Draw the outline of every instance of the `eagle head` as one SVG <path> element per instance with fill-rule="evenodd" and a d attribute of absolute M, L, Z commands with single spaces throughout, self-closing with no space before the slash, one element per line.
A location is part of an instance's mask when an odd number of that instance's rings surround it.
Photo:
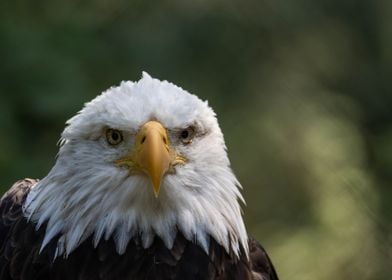
<path fill-rule="evenodd" d="M 239 255 L 241 250 L 248 251 L 247 236 L 241 214 L 240 202 L 243 201 L 240 191 L 240 186 L 231 169 L 223 137 L 214 112 L 208 104 L 172 83 L 155 79 L 144 73 L 138 82 L 123 82 L 117 87 L 112 87 L 91 101 L 75 116 L 69 120 L 60 140 L 60 147 L 56 162 L 49 174 L 35 185 L 28 196 L 24 209 L 25 216 L 36 224 L 37 230 L 45 224 L 46 230 L 41 250 L 54 238 L 58 238 L 56 256 L 66 257 L 88 237 L 93 236 L 94 247 L 103 239 L 114 238 L 118 254 L 123 254 L 131 238 L 139 237 L 144 247 L 148 248 L 156 237 L 161 238 L 167 248 L 171 248 L 178 232 L 198 244 L 208 253 L 209 242 L 211 238 L 223 246 L 228 253 Z"/>

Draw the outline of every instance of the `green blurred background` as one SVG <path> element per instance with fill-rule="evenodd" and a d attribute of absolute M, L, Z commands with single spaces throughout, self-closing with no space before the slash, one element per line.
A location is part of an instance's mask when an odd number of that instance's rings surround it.
<path fill-rule="evenodd" d="M 102 91 L 125 80 L 138 80 L 143 70 L 160 79 L 167 79 L 208 101 L 216 110 L 226 139 L 233 168 L 243 185 L 247 206 L 244 210 L 249 232 L 260 240 L 269 251 L 282 279 L 299 280 L 356 279 L 392 279 L 392 198 L 390 184 L 392 176 L 392 81 L 392 2 L 388 0 L 368 1 L 254 0 L 246 1 L 222 0 L 132 1 L 126 0 L 70 1 L 17 0 L 0 2 L 0 170 L 1 194 L 17 179 L 26 177 L 43 178 L 54 162 L 57 149 L 56 143 L 67 119 L 73 115 L 88 101 Z"/>

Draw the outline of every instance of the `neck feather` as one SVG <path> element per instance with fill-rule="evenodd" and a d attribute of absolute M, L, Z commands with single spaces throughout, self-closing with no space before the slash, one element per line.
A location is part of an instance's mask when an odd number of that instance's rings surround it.
<path fill-rule="evenodd" d="M 179 170 L 175 175 L 167 175 L 161 188 L 161 192 L 158 198 L 154 197 L 150 183 L 145 176 L 129 176 L 126 170 L 119 172 L 117 168 L 106 168 L 104 172 L 83 171 L 75 175 L 55 166 L 50 173 L 33 188 L 27 198 L 24 208 L 25 216 L 31 221 L 35 223 L 38 230 L 44 223 L 46 227 L 45 237 L 41 246 L 41 251 L 54 237 L 59 237 L 57 246 L 56 255 L 66 257 L 88 237 L 93 236 L 95 246 L 103 239 L 114 238 L 118 254 L 123 254 L 130 240 L 136 236 L 140 236 L 144 247 L 148 249 L 156 236 L 162 239 L 166 246 L 171 250 L 178 230 L 189 240 L 196 242 L 208 254 L 210 237 L 225 248 L 226 252 L 237 257 L 243 252 L 248 255 L 247 237 L 238 200 L 242 200 L 237 181 L 229 168 L 220 170 L 208 176 L 191 177 L 188 170 Z"/>

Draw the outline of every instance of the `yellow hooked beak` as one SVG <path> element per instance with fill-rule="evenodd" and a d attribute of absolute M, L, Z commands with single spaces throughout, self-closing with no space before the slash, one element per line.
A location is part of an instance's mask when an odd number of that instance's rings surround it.
<path fill-rule="evenodd" d="M 169 145 L 169 139 L 166 130 L 160 122 L 154 121 L 149 121 L 142 126 L 136 136 L 135 141 L 135 147 L 127 156 L 116 161 L 117 166 L 126 166 L 131 171 L 141 171 L 147 174 L 150 179 L 155 197 L 158 197 L 163 176 L 170 170 L 173 165 L 185 163 L 185 159 L 171 151 Z"/>

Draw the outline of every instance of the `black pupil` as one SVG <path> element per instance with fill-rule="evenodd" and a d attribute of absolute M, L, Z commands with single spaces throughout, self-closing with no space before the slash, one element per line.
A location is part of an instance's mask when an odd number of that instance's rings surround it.
<path fill-rule="evenodd" d="M 188 138 L 189 134 L 188 130 L 183 130 L 181 133 L 181 138 L 186 139 Z"/>
<path fill-rule="evenodd" d="M 115 142 L 116 141 L 119 139 L 119 134 L 118 133 L 113 131 L 112 134 L 112 138 Z"/>

